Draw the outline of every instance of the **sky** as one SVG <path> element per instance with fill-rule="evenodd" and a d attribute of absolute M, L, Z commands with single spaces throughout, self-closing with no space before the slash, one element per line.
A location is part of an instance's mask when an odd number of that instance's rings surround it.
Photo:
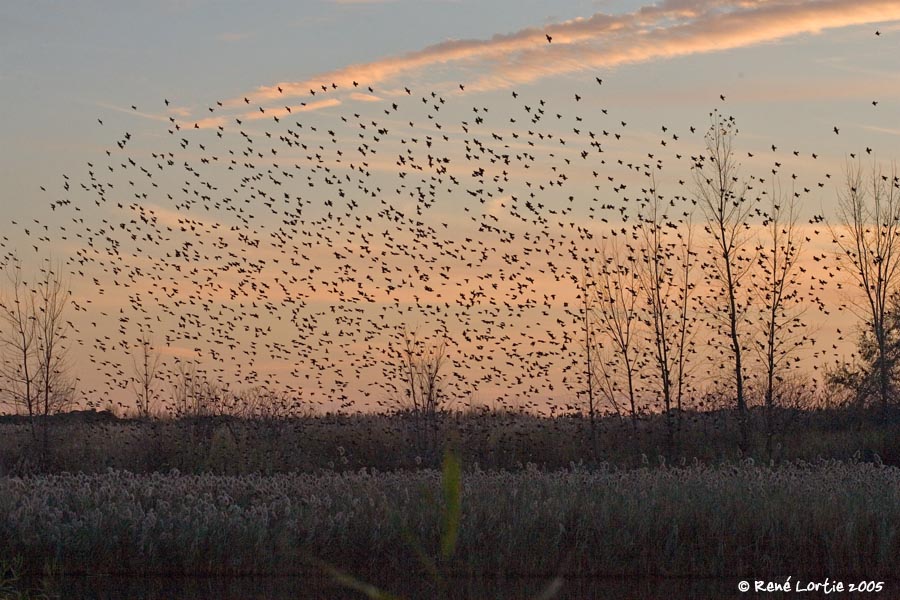
<path fill-rule="evenodd" d="M 312 0 L 305 2 L 176 0 L 157 2 L 9 2 L 0 6 L 0 159 L 3 253 L 15 252 L 32 271 L 47 255 L 66 262 L 73 294 L 70 364 L 85 403 L 130 402 L 131 355 L 142 331 L 148 330 L 170 368 L 176 359 L 191 360 L 233 387 L 256 385 L 286 389 L 321 408 L 370 409 L 390 405 L 400 394 L 392 365 L 403 327 L 431 340 L 448 339 L 449 392 L 460 403 L 515 407 L 580 406 L 577 315 L 579 261 L 624 214 L 604 204 L 635 210 L 642 163 L 655 166 L 666 197 L 690 198 L 690 157 L 701 152 L 711 110 L 735 117 L 739 130 L 736 147 L 744 176 L 802 189 L 801 224 L 818 214 L 831 219 L 848 157 L 891 164 L 900 132 L 900 2 L 883 0 L 698 0 L 640 1 Z M 802 352 L 808 372 L 850 354 L 854 315 L 837 307 L 854 300 L 849 282 L 838 289 L 833 271 L 819 294 L 833 310 L 807 312 L 809 347 Z M 825 237 L 810 236 L 806 261 L 834 251 Z M 545 223 L 521 218 L 526 195 L 531 197 Z M 518 157 L 505 166 L 486 147 Z M 585 137 L 588 130 L 603 138 L 603 154 Z M 697 391 L 716 379 L 696 376 Z"/>

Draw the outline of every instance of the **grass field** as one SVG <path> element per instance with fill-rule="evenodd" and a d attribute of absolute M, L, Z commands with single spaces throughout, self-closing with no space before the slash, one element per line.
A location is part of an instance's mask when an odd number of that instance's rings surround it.
<path fill-rule="evenodd" d="M 516 575 L 733 576 L 788 573 L 797 576 L 893 577 L 900 563 L 900 469 L 875 464 L 829 461 L 784 464 L 774 469 L 747 461 L 739 464 L 707 466 L 541 470 L 531 467 L 516 472 L 469 470 L 462 476 L 462 508 L 456 552 L 446 561 L 440 556 L 442 502 L 441 473 L 435 470 L 226 476 L 170 474 L 136 475 L 124 472 L 3 477 L 0 486 L 0 559 L 20 557 L 23 571 L 40 573 L 48 566 L 61 573 L 196 574 L 284 574 L 310 571 L 314 559 L 357 573 L 414 573 L 430 561 L 447 573 Z"/>
<path fill-rule="evenodd" d="M 152 420 L 118 419 L 103 413 L 60 415 L 38 423 L 36 439 L 26 418 L 0 417 L 0 475 L 66 472 L 103 473 L 109 468 L 140 473 L 167 472 L 172 469 L 191 474 L 211 473 L 236 475 L 258 473 L 345 471 L 373 468 L 383 471 L 439 466 L 442 447 L 457 447 L 464 465 L 490 470 L 518 470 L 530 464 L 549 470 L 568 468 L 572 463 L 635 468 L 646 464 L 699 462 L 710 464 L 747 458 L 737 453 L 738 428 L 733 410 L 685 413 L 673 447 L 667 446 L 663 415 L 644 415 L 633 429 L 630 422 L 608 416 L 597 423 L 597 447 L 592 446 L 588 418 L 576 414 L 552 418 L 512 412 L 438 413 L 432 429 L 424 433 L 409 414 L 366 414 L 304 416 L 274 419 L 244 419 L 226 416 Z M 776 414 L 777 428 L 771 457 L 766 451 L 762 411 L 752 411 L 755 433 L 748 456 L 760 463 L 825 459 L 873 461 L 876 455 L 883 464 L 900 466 L 900 419 L 884 420 L 878 415 L 845 410 L 779 410 Z M 417 433 L 427 434 L 431 444 L 424 448 Z M 42 435 L 46 424 L 46 445 Z"/>

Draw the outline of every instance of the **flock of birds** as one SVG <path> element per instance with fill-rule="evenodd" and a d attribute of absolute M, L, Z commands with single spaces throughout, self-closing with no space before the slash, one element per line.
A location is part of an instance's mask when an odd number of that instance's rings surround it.
<path fill-rule="evenodd" d="M 512 90 L 503 106 L 486 106 L 459 88 L 379 90 L 354 81 L 352 90 L 325 81 L 298 105 L 290 100 L 214 102 L 200 118 L 179 117 L 168 98 L 158 104 L 169 118 L 159 130 L 140 134 L 121 130 L 104 154 L 90 158 L 83 173 L 63 176 L 61 186 L 44 186 L 51 213 L 31 223 L 15 223 L 32 242 L 35 255 L 62 258 L 73 289 L 68 335 L 79 376 L 91 368 L 114 386 L 81 389 L 87 401 L 100 405 L 130 390 L 141 336 L 148 336 L 168 367 L 158 386 L 165 397 L 178 362 L 195 364 L 209 380 L 234 388 L 256 386 L 285 391 L 306 405 L 330 409 L 389 408 L 404 397 L 404 342 L 410 340 L 424 355 L 444 347 L 443 391 L 459 407 L 471 403 L 532 410 L 582 410 L 584 397 L 583 278 L 612 261 L 627 268 L 640 258 L 640 227 L 652 198 L 663 199 L 659 216 L 673 244 L 693 222 L 696 263 L 691 278 L 692 388 L 699 391 L 720 376 L 703 366 L 728 354 L 713 324 L 721 304 L 720 287 L 715 283 L 693 174 L 703 163 L 708 122 L 682 127 L 661 124 L 649 151 L 637 156 L 633 149 L 648 133 L 635 132 L 605 104 L 603 79 L 594 77 L 565 101 Z M 844 280 L 835 273 L 829 235 L 821 216 L 807 215 L 802 223 L 806 244 L 794 278 L 796 309 L 809 305 L 827 313 L 826 297 Z M 763 175 L 742 174 L 754 199 L 753 225 L 765 223 L 772 183 L 777 180 L 800 202 L 817 206 L 824 195 L 833 199 L 840 175 L 806 183 L 783 167 L 792 159 L 817 160 L 818 154 L 772 146 Z M 755 336 L 753 284 L 746 282 L 747 338 Z M 643 371 L 643 402 L 654 403 L 652 372 Z M 834 348 L 820 344 L 805 367 L 821 363 Z M 796 338 L 811 345 L 815 336 L 802 328 Z M 756 236 L 746 251 L 765 250 Z M 114 128 L 109 117 L 97 126 Z M 340 94 L 344 102 L 323 103 Z"/>

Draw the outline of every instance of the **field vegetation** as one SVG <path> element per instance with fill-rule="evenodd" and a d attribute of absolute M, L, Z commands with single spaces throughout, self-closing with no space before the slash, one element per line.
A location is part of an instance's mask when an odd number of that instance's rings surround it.
<path fill-rule="evenodd" d="M 41 475 L 0 479 L 0 548 L 19 557 L 25 570 L 38 573 L 49 564 L 64 573 L 193 574 L 280 574 L 309 572 L 318 560 L 340 565 L 356 573 L 415 574 L 417 564 L 437 564 L 444 573 L 460 575 L 748 576 L 762 572 L 814 576 L 893 577 L 900 552 L 900 470 L 880 464 L 827 461 L 787 464 L 774 469 L 748 461 L 725 465 L 650 466 L 631 470 L 575 467 L 548 473 L 531 467 L 515 472 L 470 470 L 461 477 L 460 513 L 454 553 L 442 552 L 445 506 L 454 500 L 441 492 L 441 471 L 431 469 L 386 473 L 371 470 L 337 473 L 222 476 L 179 473 L 136 475 L 118 469 L 99 474 Z"/>
<path fill-rule="evenodd" d="M 737 448 L 740 432 L 738 418 L 732 409 L 682 413 L 674 447 L 669 444 L 667 416 L 644 414 L 634 422 L 610 416 L 597 419 L 593 426 L 585 414 L 573 414 L 550 417 L 518 412 L 465 411 L 435 413 L 430 429 L 433 445 L 419 446 L 422 422 L 409 413 L 302 415 L 262 419 L 227 415 L 185 417 L 172 419 L 116 418 L 111 413 L 88 411 L 46 417 L 40 424 L 47 434 L 36 441 L 31 438 L 31 420 L 14 416 L 0 417 L 0 476 L 68 472 L 103 473 L 109 468 L 137 473 L 167 472 L 175 468 L 183 473 L 236 475 L 258 473 L 349 471 L 371 468 L 381 471 L 408 470 L 439 466 L 441 450 L 449 445 L 457 448 L 464 465 L 484 469 L 518 470 L 530 464 L 546 470 L 603 464 L 624 468 L 697 461 L 713 464 L 751 458 L 762 464 L 821 459 L 878 461 L 900 467 L 900 421 L 883 418 L 883 413 L 846 408 L 814 409 L 778 409 L 771 414 L 761 407 L 750 410 L 751 424 L 755 429 L 747 454 Z M 771 417 L 778 426 L 771 450 L 764 422 Z"/>

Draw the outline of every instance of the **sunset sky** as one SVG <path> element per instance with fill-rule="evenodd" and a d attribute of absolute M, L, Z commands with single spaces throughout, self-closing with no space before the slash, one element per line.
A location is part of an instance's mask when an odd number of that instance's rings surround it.
<path fill-rule="evenodd" d="M 299 2 L 174 0 L 159 2 L 25 2 L 0 4 L 0 167 L 3 185 L 0 242 L 32 267 L 45 255 L 68 261 L 74 301 L 71 363 L 86 399 L 128 401 L 129 351 L 145 327 L 166 359 L 191 358 L 235 387 L 260 383 L 289 390 L 322 407 L 372 408 L 391 401 L 389 358 L 403 323 L 427 337 L 448 336 L 449 384 L 463 402 L 517 406 L 574 405 L 580 402 L 576 373 L 578 333 L 572 322 L 578 290 L 570 279 L 619 211 L 601 205 L 618 203 L 633 211 L 642 176 L 626 165 L 663 162 L 658 181 L 666 197 L 691 197 L 690 156 L 700 153 L 712 109 L 735 118 L 740 131 L 734 147 L 745 175 L 801 190 L 801 225 L 818 213 L 832 219 L 846 161 L 853 152 L 866 165 L 896 161 L 900 139 L 900 0 L 672 0 L 663 2 L 562 0 L 314 0 Z M 851 351 L 853 316 L 837 307 L 851 299 L 850 284 L 833 275 L 819 293 L 834 310 L 807 316 L 815 345 L 804 351 L 808 372 Z M 546 204 L 545 225 L 529 229 L 519 204 L 540 188 L 532 202 Z M 805 261 L 833 252 L 829 237 L 811 234 Z M 514 159 L 504 166 L 486 149 L 505 146 Z M 415 189 L 431 186 L 436 196 L 416 202 Z M 603 153 L 592 153 L 588 130 L 602 139 Z M 302 207 L 291 223 L 282 204 Z"/>

